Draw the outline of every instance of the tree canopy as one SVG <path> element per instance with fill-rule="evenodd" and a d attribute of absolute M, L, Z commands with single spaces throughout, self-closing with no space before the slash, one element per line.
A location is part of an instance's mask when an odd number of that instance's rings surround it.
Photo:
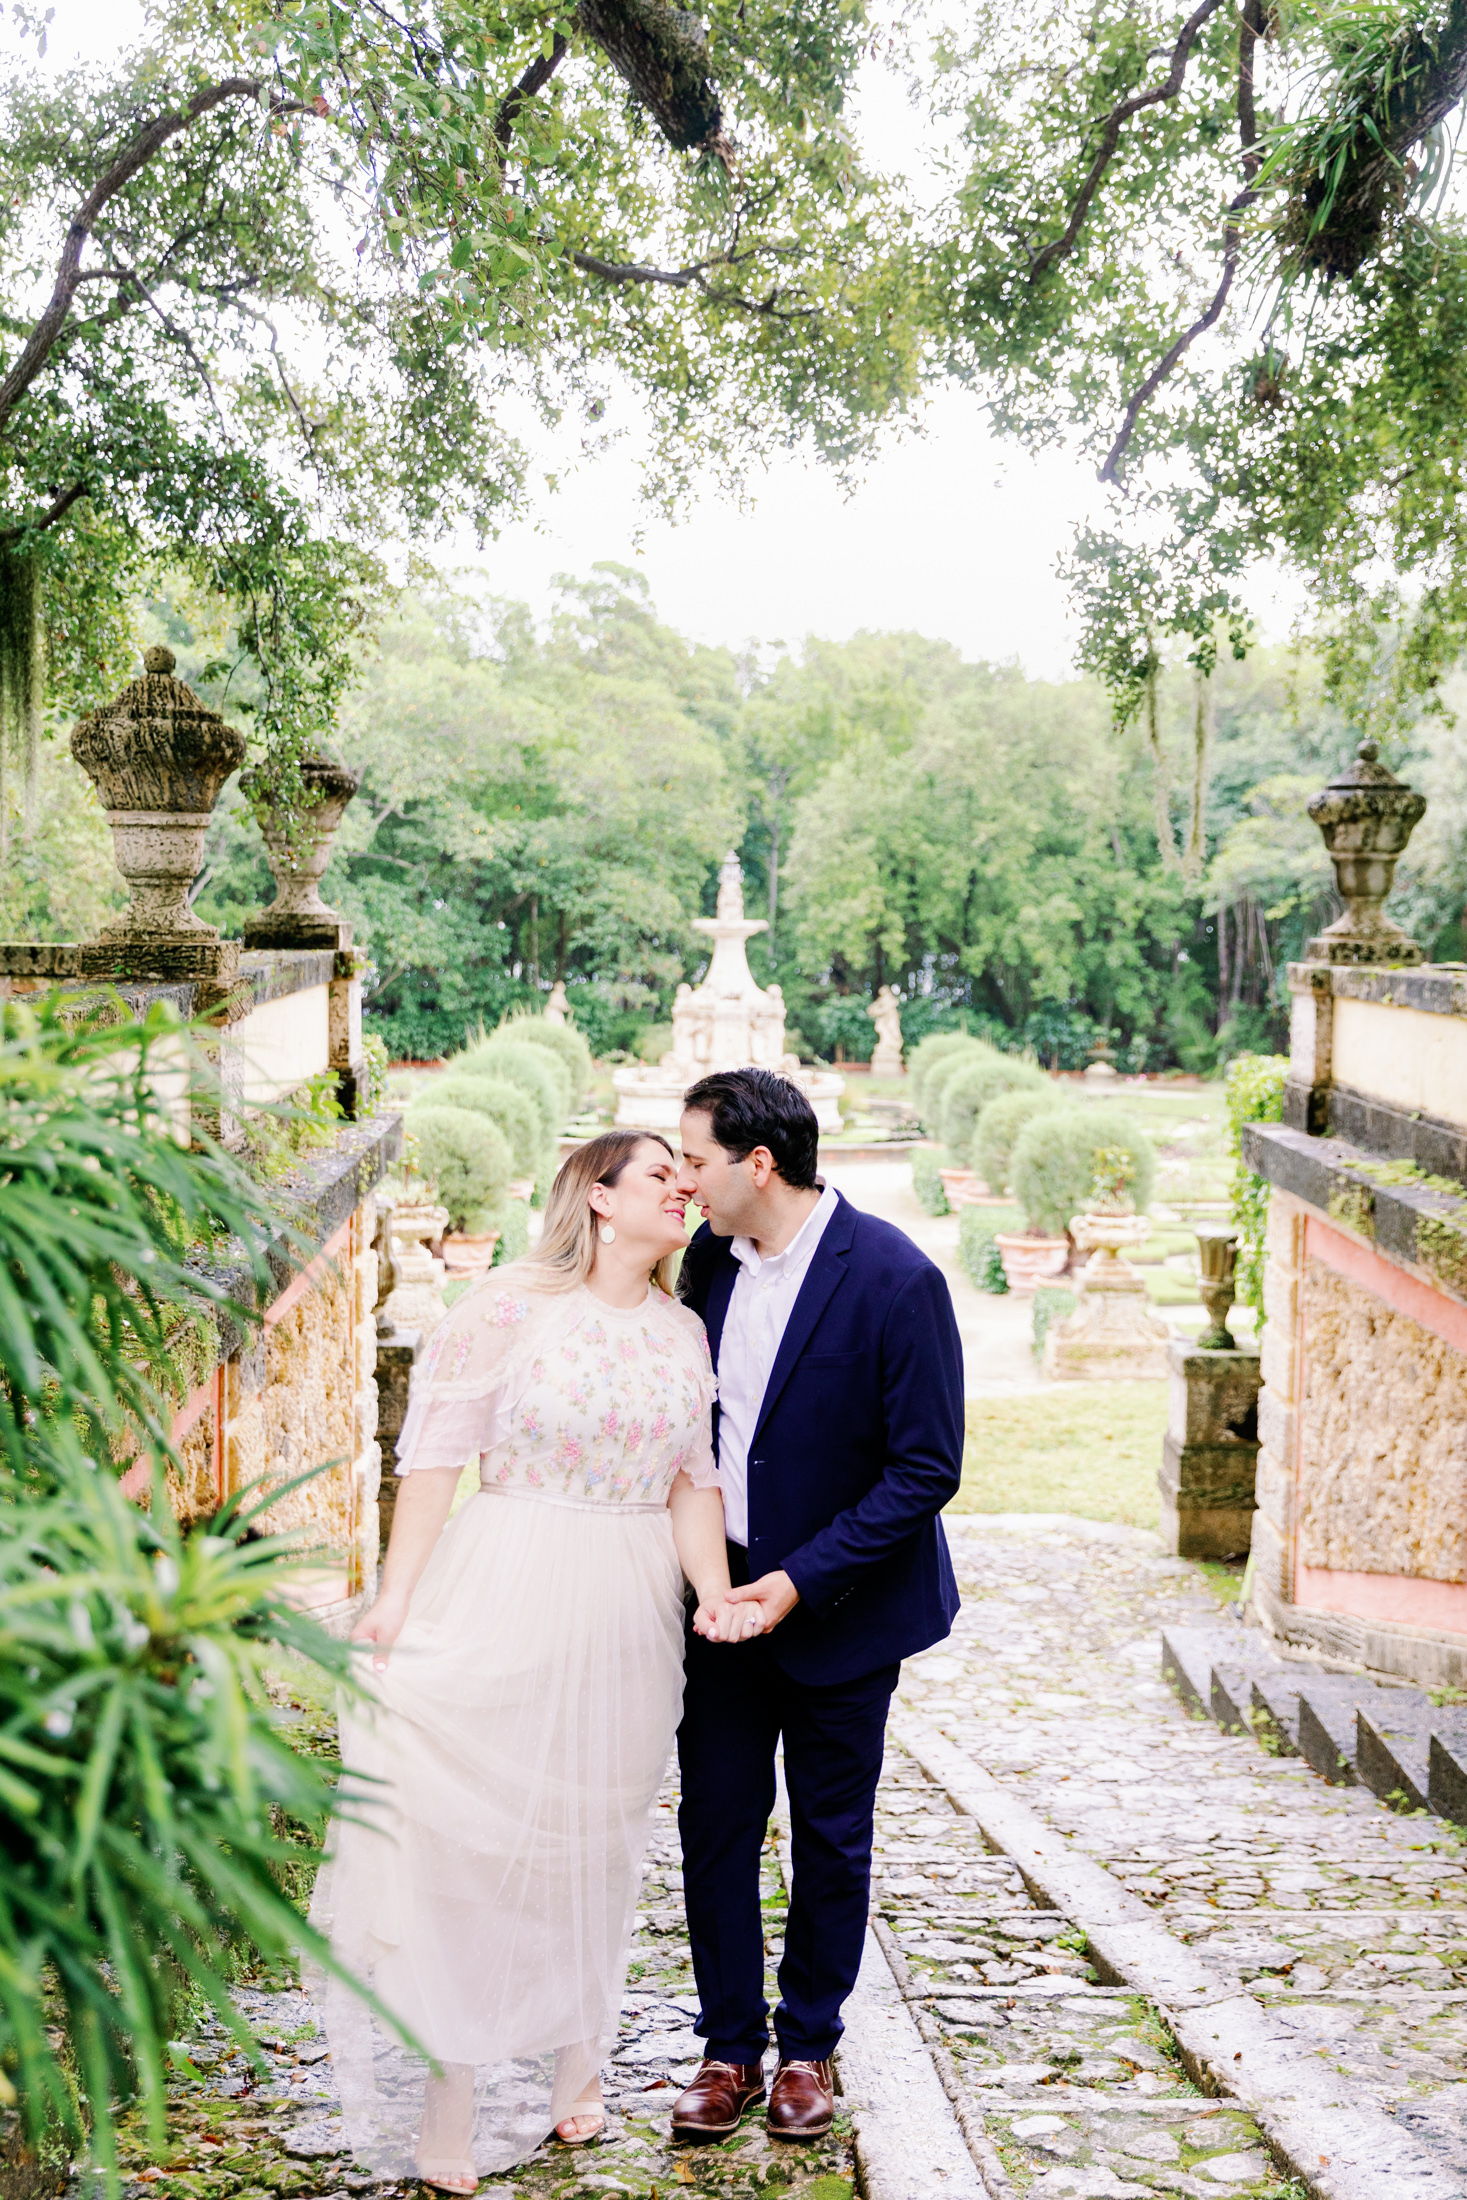
<path fill-rule="evenodd" d="M 675 985 L 705 967 L 706 943 L 690 926 L 713 907 L 718 859 L 730 844 L 742 853 L 748 913 L 774 920 L 748 947 L 756 976 L 780 982 L 802 1052 L 864 1059 L 875 1037 L 866 1008 L 883 982 L 898 988 L 908 1040 L 957 1022 L 1071 1068 L 1103 1037 L 1134 1067 L 1207 1067 L 1243 1046 L 1279 1043 L 1283 965 L 1334 910 L 1331 874 L 1304 804 L 1349 747 L 1342 719 L 1287 654 L 1265 650 L 1216 670 L 1196 865 L 1162 855 L 1157 819 L 1174 848 L 1190 825 L 1196 691 L 1190 667 L 1173 661 L 1158 679 L 1156 747 L 1140 724 L 1116 733 L 1100 682 L 1036 682 L 915 634 L 862 634 L 840 644 L 813 640 L 773 661 L 690 643 L 661 623 L 637 574 L 605 565 L 562 587 L 560 612 L 539 628 L 522 606 L 442 589 L 407 601 L 388 622 L 342 715 L 336 745 L 364 773 L 325 885 L 373 956 L 367 1012 L 396 1056 L 436 1057 L 564 977 L 576 1018 L 598 1052 L 632 1046 L 667 1018 Z M 1436 724 L 1419 730 L 1409 770 L 1432 804 L 1400 871 L 1396 907 L 1427 947 L 1460 954 L 1467 874 L 1462 734 Z M 212 830 L 198 908 L 231 931 L 272 892 L 257 827 L 231 791 Z M 67 804 L 49 782 L 29 916 L 16 909 L 17 930 L 71 928 L 50 849 L 106 842 L 88 791 Z M 195 678 L 210 655 L 181 602 L 155 608 L 153 626 Z M 65 892 L 96 895 L 96 861 Z"/>
<path fill-rule="evenodd" d="M 937 52 L 937 104 L 960 135 L 960 177 L 936 224 L 946 363 L 991 399 L 997 424 L 1034 448 L 1061 438 L 1091 453 L 1114 492 L 1110 519 L 1080 534 L 1069 567 L 1086 619 L 1084 657 L 1133 713 L 1170 637 L 1181 636 L 1205 674 L 1222 639 L 1248 647 L 1247 574 L 1271 558 L 1305 579 L 1329 690 L 1357 725 L 1399 740 L 1467 641 L 1467 555 L 1461 422 L 1467 397 L 1467 230 L 1448 196 L 1453 116 L 1467 81 L 1467 10 L 1454 0 L 1309 0 L 1283 8 L 1202 0 L 1193 8 L 1043 0 L 1016 10 L 983 1 Z"/>
<path fill-rule="evenodd" d="M 354 637 L 381 607 L 395 546 L 427 547 L 461 527 L 481 539 L 523 495 L 526 457 L 514 425 L 531 407 L 572 453 L 619 429 L 630 404 L 651 435 L 648 494 L 674 503 L 699 468 L 734 475 L 773 446 L 806 436 L 835 464 L 849 464 L 914 388 L 917 347 L 900 226 L 841 123 L 843 94 L 867 42 L 860 13 L 832 0 L 791 12 L 769 0 L 716 7 L 704 21 L 655 0 L 597 0 L 569 13 L 528 0 L 407 7 L 166 0 L 151 12 L 149 42 L 116 62 L 49 74 L 22 52 L 0 76 L 0 722 L 34 742 L 44 696 L 67 712 L 94 703 L 118 682 L 135 594 L 181 566 L 229 611 L 214 669 L 255 724 L 288 794 L 293 757 L 329 724 L 353 663 Z M 42 41 L 39 9 L 13 12 Z"/>

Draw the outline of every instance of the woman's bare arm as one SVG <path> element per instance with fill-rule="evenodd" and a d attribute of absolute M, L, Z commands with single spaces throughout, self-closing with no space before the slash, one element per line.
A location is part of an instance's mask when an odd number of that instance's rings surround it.
<path fill-rule="evenodd" d="M 393 1514 L 393 1522 L 376 1601 L 352 1631 L 352 1640 L 372 1642 L 385 1652 L 401 1632 L 414 1589 L 449 1516 L 461 1471 L 460 1467 L 415 1470 L 401 1479 Z M 385 1657 L 373 1660 L 380 1670 L 386 1663 Z"/>

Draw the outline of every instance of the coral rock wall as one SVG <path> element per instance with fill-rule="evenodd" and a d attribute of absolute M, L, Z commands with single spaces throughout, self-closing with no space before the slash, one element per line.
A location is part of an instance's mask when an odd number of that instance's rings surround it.
<path fill-rule="evenodd" d="M 1311 1257 L 1302 1275 L 1304 1383 L 1300 1415 L 1296 1528 L 1298 1557 L 1305 1566 L 1456 1582 L 1467 1580 L 1467 1356 L 1360 1285 Z"/>
<path fill-rule="evenodd" d="M 174 1512 L 187 1521 L 210 1515 L 222 1497 L 254 1485 L 279 1486 L 315 1468 L 323 1470 L 270 1506 L 257 1523 L 263 1533 L 294 1533 L 317 1569 L 305 1600 L 315 1605 L 334 1603 L 374 1585 L 379 1536 L 375 1302 L 378 1260 L 370 1242 L 375 1231 L 375 1200 L 367 1200 L 328 1248 L 267 1313 L 263 1327 L 210 1381 L 210 1397 L 177 1439 L 181 1471 L 169 1477 Z M 223 1402 L 223 1446 L 216 1421 Z"/>

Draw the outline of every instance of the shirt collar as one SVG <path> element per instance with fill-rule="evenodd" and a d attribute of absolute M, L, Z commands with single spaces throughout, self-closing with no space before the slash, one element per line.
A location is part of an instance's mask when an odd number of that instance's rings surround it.
<path fill-rule="evenodd" d="M 748 1275 L 758 1275 L 767 1269 L 775 1276 L 790 1272 L 812 1253 L 838 1203 L 838 1193 L 828 1184 L 823 1187 L 821 1197 L 789 1243 L 779 1254 L 761 1257 L 750 1237 L 735 1236 L 731 1242 L 731 1251 Z"/>

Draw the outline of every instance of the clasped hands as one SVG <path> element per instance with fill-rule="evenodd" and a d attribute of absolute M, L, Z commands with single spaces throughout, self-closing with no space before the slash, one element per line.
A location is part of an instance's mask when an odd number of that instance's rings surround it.
<path fill-rule="evenodd" d="M 700 1600 L 692 1621 L 694 1631 L 709 1641 L 737 1643 L 772 1631 L 799 1601 L 799 1594 L 791 1578 L 782 1570 L 776 1570 L 745 1586 L 731 1588 L 709 1601 Z"/>

